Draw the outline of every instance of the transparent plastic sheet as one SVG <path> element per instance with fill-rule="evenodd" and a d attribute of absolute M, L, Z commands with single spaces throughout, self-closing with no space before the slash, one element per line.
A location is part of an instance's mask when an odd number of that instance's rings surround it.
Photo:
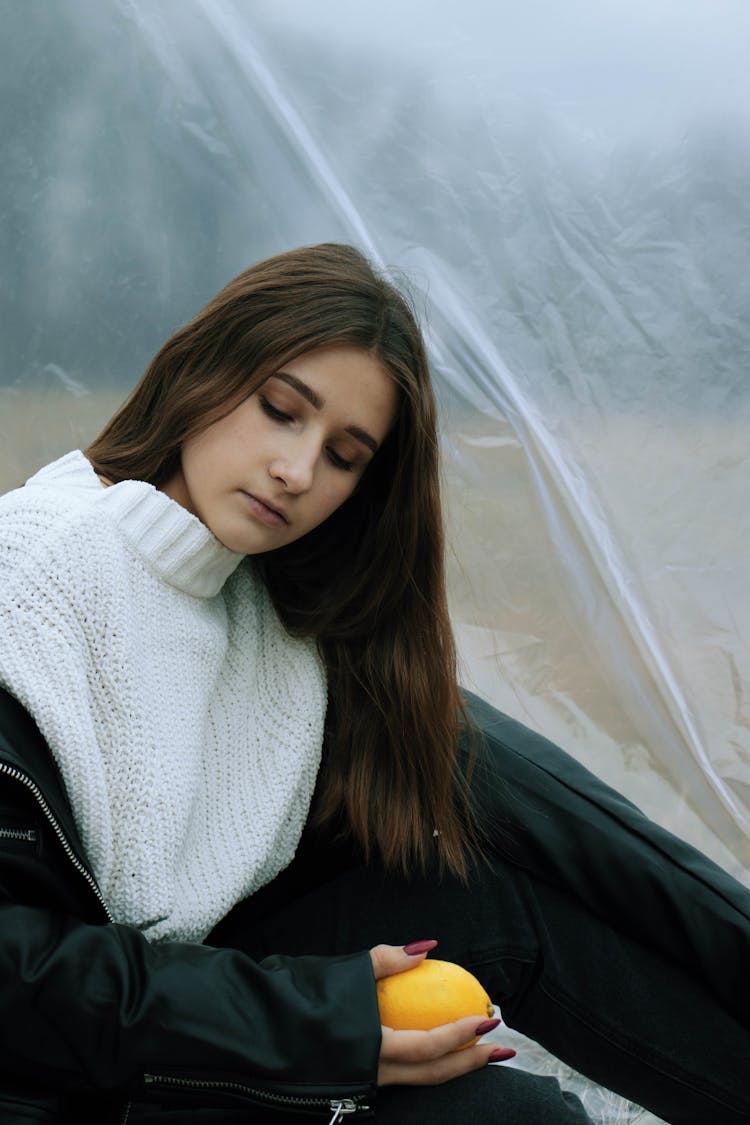
<path fill-rule="evenodd" d="M 670 829 L 689 839 L 747 883 L 750 871 L 750 656 L 748 461 L 750 77 L 746 63 L 750 13 L 744 2 L 572 3 L 377 3 L 209 0 L 69 0 L 62 5 L 4 2 L 1 76 L 5 153 L 0 230 L 4 259 L 0 389 L 0 489 L 13 486 L 50 457 L 87 440 L 136 380 L 157 346 L 231 276 L 265 254 L 324 239 L 355 241 L 376 260 L 405 270 L 426 323 L 442 408 L 452 604 L 465 682 L 509 713 L 554 739 Z M 626 1106 L 592 1107 L 601 1122 L 631 1119 Z"/>

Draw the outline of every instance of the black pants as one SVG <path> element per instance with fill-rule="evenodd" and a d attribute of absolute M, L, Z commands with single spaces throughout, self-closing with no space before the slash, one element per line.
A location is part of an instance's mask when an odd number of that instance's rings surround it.
<path fill-rule="evenodd" d="M 473 787 L 478 813 L 492 840 L 491 863 L 478 865 L 468 886 L 452 878 L 399 878 L 374 865 L 362 866 L 350 851 L 308 832 L 292 865 L 270 885 L 236 909 L 216 936 L 260 958 L 270 953 L 337 953 L 431 937 L 440 940 L 435 956 L 462 963 L 481 980 L 509 1026 L 519 1029 L 586 1076 L 679 1125 L 730 1125 L 750 1121 L 750 892 L 694 849 L 659 828 L 555 746 L 473 697 L 467 697 L 473 721 L 481 732 Z M 581 1123 L 589 1121 L 577 1099 L 561 1093 L 556 1082 L 500 1067 L 493 1067 L 437 1088 L 388 1088 L 380 1093 L 375 1119 L 388 1125 L 460 1123 Z"/>

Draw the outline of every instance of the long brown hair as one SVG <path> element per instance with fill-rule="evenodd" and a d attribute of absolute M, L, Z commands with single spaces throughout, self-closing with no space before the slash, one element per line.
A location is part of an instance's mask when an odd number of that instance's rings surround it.
<path fill-rule="evenodd" d="M 318 824 L 333 823 L 352 836 L 368 857 L 375 849 L 387 867 L 424 868 L 432 860 L 464 877 L 476 845 L 468 813 L 467 781 L 457 762 L 460 699 L 457 686 L 455 649 L 446 600 L 435 402 L 422 338 L 413 312 L 400 292 L 351 246 L 324 244 L 288 252 L 253 266 L 234 279 L 158 352 L 137 387 L 86 452 L 96 471 L 110 480 L 141 479 L 159 487 L 177 472 L 183 442 L 231 410 L 282 365 L 315 348 L 339 343 L 362 347 L 378 358 L 399 387 L 397 419 L 354 493 L 328 520 L 298 541 L 256 558 L 277 610 L 290 632 L 315 636 L 328 672 L 329 694 L 325 749 L 313 816 Z"/>

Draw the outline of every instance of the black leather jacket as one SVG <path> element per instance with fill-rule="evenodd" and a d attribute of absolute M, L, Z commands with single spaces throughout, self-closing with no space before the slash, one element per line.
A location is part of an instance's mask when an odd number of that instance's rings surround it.
<path fill-rule="evenodd" d="M 271 957 L 258 964 L 239 951 L 185 943 L 149 944 L 136 929 L 113 923 L 88 865 L 59 773 L 38 728 L 14 698 L 0 689 L 0 1120 L 4 1125 L 95 1121 L 135 1124 L 148 1102 L 164 1107 L 165 1120 L 229 1121 L 252 1106 L 308 1112 L 327 1123 L 341 1102 L 344 1115 L 367 1115 L 374 1102 L 380 1031 L 374 982 L 368 952 L 338 957 Z"/>

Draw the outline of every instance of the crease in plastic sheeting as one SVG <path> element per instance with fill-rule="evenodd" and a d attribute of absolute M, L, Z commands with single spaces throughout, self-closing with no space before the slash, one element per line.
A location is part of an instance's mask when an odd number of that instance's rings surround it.
<path fill-rule="evenodd" d="M 159 61 L 165 72 L 176 87 L 195 104 L 200 102 L 200 92 L 190 70 L 172 44 L 164 14 L 152 5 L 144 5 L 135 0 L 114 0 L 124 17 L 135 24 L 143 40 L 147 42 Z"/>
<path fill-rule="evenodd" d="M 576 486 L 571 468 L 559 454 L 548 430 L 531 403 L 525 397 L 484 331 L 444 282 L 439 268 L 430 269 L 431 302 L 451 329 L 450 338 L 465 341 L 464 349 L 478 354 L 470 363 L 472 378 L 493 405 L 499 405 L 513 427 L 524 450 L 553 540 L 575 586 L 581 593 L 579 551 L 560 518 L 545 473 L 554 483 L 555 491 L 580 536 L 595 571 L 637 652 L 671 721 L 702 768 L 701 782 L 707 778 L 722 807 L 712 818 L 720 830 L 726 810 L 743 831 L 750 831 L 750 819 L 715 772 L 693 722 L 686 702 L 645 609 L 638 602 L 632 592 L 634 584 L 589 485 L 582 481 Z M 466 358 L 444 343 L 445 334 L 431 332 L 431 343 L 441 369 L 460 394 L 466 391 L 450 373 L 457 365 L 466 370 Z M 649 697 L 631 668 L 631 682 L 639 695 Z M 485 375 L 491 369 L 494 380 Z"/>
<path fill-rule="evenodd" d="M 357 208 L 328 163 L 300 115 L 282 91 L 273 75 L 256 50 L 248 40 L 246 32 L 228 11 L 226 5 L 218 4 L 213 0 L 198 0 L 198 4 L 206 19 L 221 36 L 227 47 L 247 66 L 256 92 L 267 109 L 278 123 L 286 137 L 302 155 L 312 176 L 326 196 L 330 198 L 354 241 L 358 243 L 372 261 L 382 268 L 383 260 Z"/>

